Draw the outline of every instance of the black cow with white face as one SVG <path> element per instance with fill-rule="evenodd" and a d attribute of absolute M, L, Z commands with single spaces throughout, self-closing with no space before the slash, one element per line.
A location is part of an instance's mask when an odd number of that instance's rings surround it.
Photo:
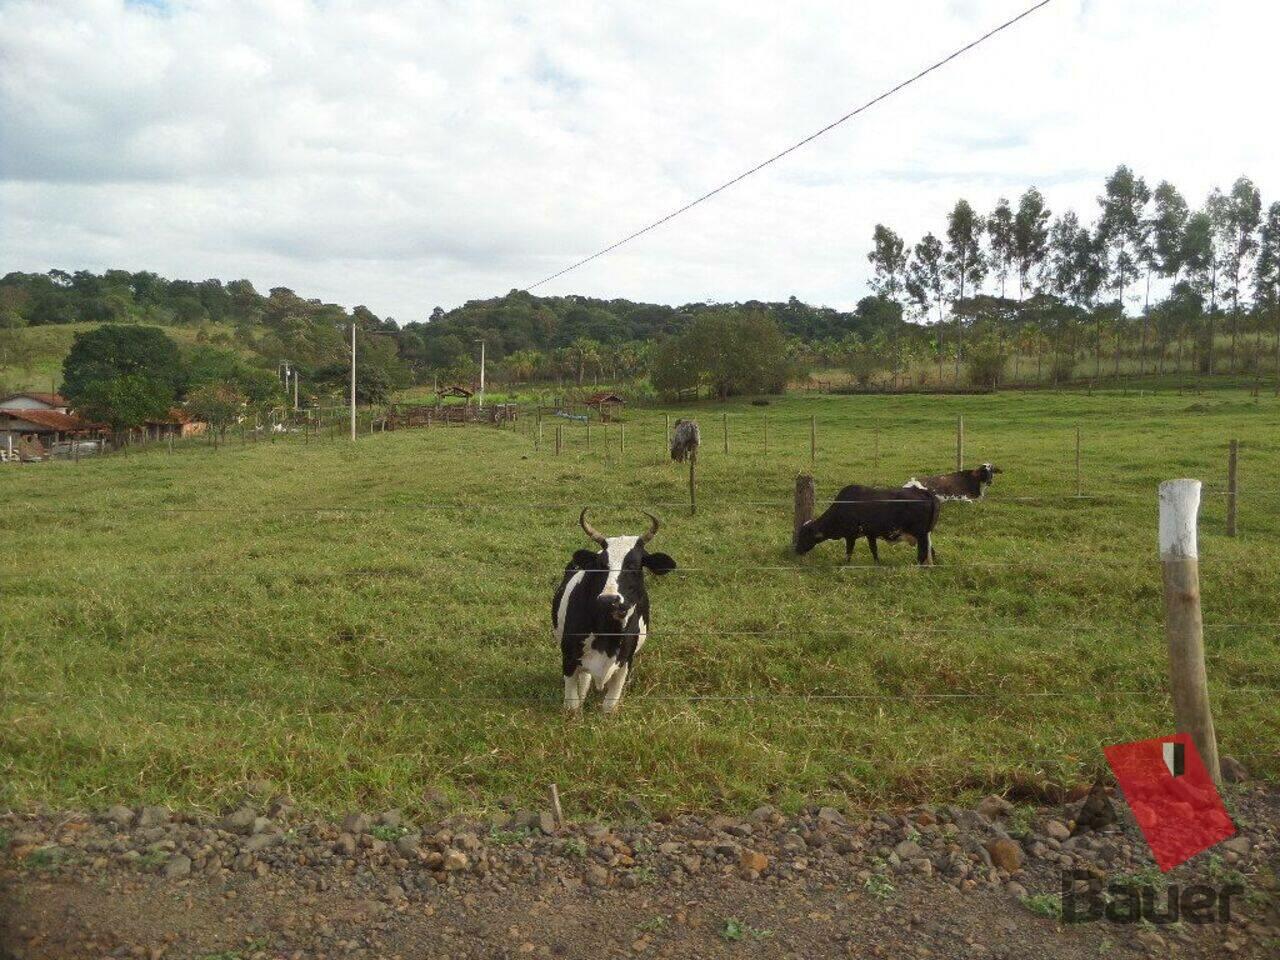
<path fill-rule="evenodd" d="M 605 537 L 587 522 L 585 508 L 578 521 L 585 532 L 601 549 L 576 551 L 552 600 L 552 624 L 561 647 L 564 682 L 564 704 L 567 711 L 580 711 L 591 685 L 604 692 L 603 711 L 611 713 L 618 707 L 634 656 L 644 644 L 649 624 L 649 601 L 644 580 L 644 570 L 663 575 L 676 568 L 674 560 L 665 553 L 650 553 L 645 549 L 659 529 L 659 521 L 649 513 L 650 531 L 640 536 Z"/>

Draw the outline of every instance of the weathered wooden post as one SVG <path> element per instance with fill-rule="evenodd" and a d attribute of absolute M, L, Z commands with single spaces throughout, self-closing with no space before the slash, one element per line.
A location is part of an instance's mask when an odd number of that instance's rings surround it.
<path fill-rule="evenodd" d="M 964 469 L 963 465 L 964 461 L 964 426 L 963 415 L 958 415 L 956 427 L 956 470 L 959 471 Z"/>
<path fill-rule="evenodd" d="M 691 515 L 696 515 L 696 472 L 697 452 L 696 448 L 689 454 L 689 477 L 688 482 L 689 486 L 690 506 Z"/>
<path fill-rule="evenodd" d="M 585 435 L 586 439 L 586 447 L 589 451 L 591 447 L 591 426 L 589 414 L 585 423 L 586 431 Z"/>
<path fill-rule="evenodd" d="M 563 429 L 561 424 L 557 424 L 555 435 L 555 453 L 558 457 L 561 453 L 562 447 L 562 431 Z"/>
<path fill-rule="evenodd" d="M 1238 439 L 1231 439 L 1229 450 L 1227 502 L 1226 531 L 1228 536 L 1235 537 L 1237 533 L 1237 510 L 1238 478 L 1237 474 L 1238 460 Z"/>
<path fill-rule="evenodd" d="M 1218 752 L 1208 693 L 1203 644 L 1203 631 L 1198 571 L 1197 520 L 1201 489 L 1200 480 L 1178 479 L 1163 482 L 1159 488 L 1159 547 L 1162 570 L 1165 628 L 1169 654 L 1171 689 L 1177 732 L 1190 734 L 1205 766 L 1215 783 L 1221 783 Z"/>
<path fill-rule="evenodd" d="M 536 419 L 536 437 L 535 446 L 540 447 L 543 437 L 542 421 L 540 407 Z"/>
<path fill-rule="evenodd" d="M 878 471 L 880 451 L 880 430 L 878 426 L 873 430 L 873 472 Z"/>
<path fill-rule="evenodd" d="M 671 459 L 678 463 L 688 460 L 689 466 L 689 487 L 691 514 L 696 514 L 696 466 L 697 454 L 700 443 L 700 430 L 697 421 L 677 419 L 670 443 Z"/>
<path fill-rule="evenodd" d="M 625 449 L 625 425 L 621 422 L 619 422 L 619 458 L 620 462 L 624 459 Z"/>
<path fill-rule="evenodd" d="M 793 551 L 798 552 L 799 533 L 804 524 L 813 519 L 816 496 L 816 483 L 812 474 L 798 474 L 795 481 L 794 504 Z"/>

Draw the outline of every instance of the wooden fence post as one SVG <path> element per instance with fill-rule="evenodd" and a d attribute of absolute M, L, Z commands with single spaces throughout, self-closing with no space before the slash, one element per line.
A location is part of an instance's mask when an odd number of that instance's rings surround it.
<path fill-rule="evenodd" d="M 873 441 L 873 473 L 878 471 L 880 452 L 880 429 L 878 426 L 874 428 Z"/>
<path fill-rule="evenodd" d="M 793 551 L 798 552 L 799 533 L 804 524 L 813 519 L 816 496 L 816 484 L 813 474 L 798 474 L 795 481 L 794 504 Z"/>
<path fill-rule="evenodd" d="M 562 425 L 557 423 L 555 435 L 555 453 L 557 456 L 561 454 L 562 446 Z"/>
<path fill-rule="evenodd" d="M 586 431 L 585 435 L 586 439 L 586 446 L 587 450 L 591 450 L 591 426 L 589 416 L 585 423 Z"/>
<path fill-rule="evenodd" d="M 1165 628 L 1169 654 L 1171 689 L 1177 732 L 1191 735 L 1206 769 L 1217 785 L 1221 783 L 1218 751 L 1207 688 L 1198 569 L 1197 522 L 1201 488 L 1200 480 L 1180 479 L 1161 482 L 1159 489 L 1159 547 L 1162 570 Z"/>
<path fill-rule="evenodd" d="M 959 471 L 964 469 L 963 465 L 964 461 L 964 426 L 963 415 L 958 415 L 956 427 L 956 470 Z"/>
<path fill-rule="evenodd" d="M 766 416 L 762 418 L 763 432 L 763 451 L 766 457 L 768 452 L 768 417 Z"/>
<path fill-rule="evenodd" d="M 810 434 L 810 450 L 811 468 L 816 467 L 816 451 L 817 447 L 816 434 L 816 415 L 811 415 Z"/>
<path fill-rule="evenodd" d="M 1229 450 L 1226 530 L 1227 535 L 1233 537 L 1237 535 L 1238 456 L 1238 439 L 1231 439 Z"/>

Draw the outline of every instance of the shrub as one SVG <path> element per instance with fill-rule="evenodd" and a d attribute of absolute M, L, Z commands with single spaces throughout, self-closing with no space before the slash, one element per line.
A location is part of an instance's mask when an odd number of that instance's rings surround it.
<path fill-rule="evenodd" d="M 1050 380 L 1054 383 L 1070 382 L 1073 377 L 1076 364 L 1075 358 L 1065 354 L 1055 356 L 1049 368 Z"/>
<path fill-rule="evenodd" d="M 972 345 L 969 350 L 968 361 L 968 377 L 972 385 L 995 388 L 1003 378 L 1008 358 L 1008 354 L 1003 345 L 995 340 L 985 340 Z"/>

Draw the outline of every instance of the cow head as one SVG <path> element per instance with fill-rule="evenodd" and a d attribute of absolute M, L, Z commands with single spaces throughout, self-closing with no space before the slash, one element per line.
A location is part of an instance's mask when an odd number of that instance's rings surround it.
<path fill-rule="evenodd" d="M 795 552 L 799 555 L 807 554 L 819 543 L 829 538 L 815 520 L 810 520 L 802 525 L 796 535 Z"/>
<path fill-rule="evenodd" d="M 587 511 L 584 507 L 579 520 L 582 530 L 602 549 L 598 551 L 578 550 L 573 554 L 573 565 L 588 573 L 582 586 L 587 590 L 596 613 L 620 624 L 624 623 L 637 602 L 645 596 L 644 569 L 662 575 L 676 568 L 676 562 L 666 553 L 650 553 L 645 548 L 660 528 L 657 518 L 646 512 L 651 522 L 650 530 L 640 536 L 605 537 L 586 520 Z"/>
<path fill-rule="evenodd" d="M 993 482 L 995 474 L 1003 472 L 998 467 L 991 463 L 983 463 L 978 469 L 979 481 L 985 485 Z"/>

